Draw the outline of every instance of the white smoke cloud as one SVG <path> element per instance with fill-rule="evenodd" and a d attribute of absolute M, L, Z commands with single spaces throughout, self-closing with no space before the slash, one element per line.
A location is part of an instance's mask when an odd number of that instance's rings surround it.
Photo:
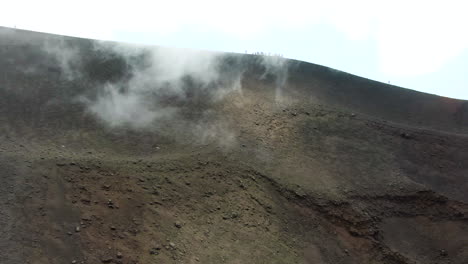
<path fill-rule="evenodd" d="M 117 53 L 130 64 L 131 72 L 131 79 L 123 81 L 121 80 L 117 83 L 108 83 L 98 89 L 101 91 L 96 100 L 88 101 L 90 111 L 103 121 L 112 126 L 130 125 L 135 128 L 142 128 L 150 126 L 157 120 L 178 114 L 179 108 L 173 105 L 188 100 L 192 100 L 190 91 L 207 95 L 203 100 L 209 101 L 212 95 L 218 90 L 232 90 L 230 82 L 227 86 L 221 87 L 219 72 L 217 68 L 218 54 L 206 52 L 167 48 L 146 48 L 144 54 L 141 49 L 123 44 L 105 44 L 101 43 L 96 46 L 97 51 L 110 48 Z M 142 67 L 138 66 L 136 62 L 131 62 L 129 58 L 141 54 L 148 63 Z M 233 88 L 237 90 L 238 83 L 233 83 Z M 172 102 L 163 102 L 168 100 Z"/>
<path fill-rule="evenodd" d="M 61 40 L 52 39 L 44 44 L 43 52 L 53 60 L 67 78 L 78 83 L 84 81 L 95 88 L 96 93 L 83 94 L 77 100 L 85 104 L 87 111 L 111 128 L 123 128 L 154 131 L 164 126 L 172 126 L 172 130 L 178 130 L 172 136 L 181 138 L 186 137 L 189 130 L 195 142 L 203 144 L 215 141 L 222 145 L 231 145 L 235 140 L 236 131 L 229 129 L 230 125 L 212 110 L 212 105 L 229 94 L 235 93 L 242 98 L 242 80 L 249 63 L 247 57 L 243 56 L 184 49 L 146 47 L 119 43 L 96 41 L 91 46 L 91 50 L 83 51 L 74 43 L 68 43 Z M 275 56 L 261 56 L 256 67 L 264 67 L 264 73 L 260 78 L 274 80 L 276 99 L 280 100 L 287 81 L 288 72 L 287 59 Z M 84 52 L 89 57 L 86 61 L 81 57 Z M 254 56 L 250 56 L 250 61 L 255 61 Z M 99 76 L 95 80 L 93 76 Z"/>
<path fill-rule="evenodd" d="M 283 91 L 287 82 L 288 76 L 288 72 L 289 68 L 287 64 L 288 61 L 282 57 L 278 56 L 262 56 L 262 60 L 261 64 L 265 67 L 265 71 L 261 78 L 264 79 L 269 75 L 273 76 L 274 80 L 275 90 L 275 97 L 276 101 L 281 101 L 283 97 Z"/>
<path fill-rule="evenodd" d="M 56 65 L 61 69 L 62 77 L 67 80 L 72 80 L 81 77 L 81 72 L 75 68 L 81 63 L 81 58 L 79 55 L 79 50 L 66 44 L 64 38 L 60 37 L 61 38 L 51 40 L 47 40 L 43 42 L 42 50 L 52 58 L 53 58 Z"/>
<path fill-rule="evenodd" d="M 89 108 L 89 111 L 112 127 L 127 126 L 136 129 L 145 127 L 153 122 L 154 120 L 175 115 L 175 109 L 169 107 L 156 109 L 146 101 L 143 94 L 132 92 L 122 92 L 117 86 L 107 83 L 109 84 L 105 84 L 100 94 L 95 101 L 86 100 Z"/>

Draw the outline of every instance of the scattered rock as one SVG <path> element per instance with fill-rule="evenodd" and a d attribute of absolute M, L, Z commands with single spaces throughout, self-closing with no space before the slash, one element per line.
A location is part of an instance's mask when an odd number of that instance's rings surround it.
<path fill-rule="evenodd" d="M 442 249 L 443 250 L 439 250 L 441 251 L 439 252 L 441 256 L 446 257 L 448 255 L 447 251 Z"/>
<path fill-rule="evenodd" d="M 75 232 L 80 232 L 80 227 L 78 225 L 75 229 Z"/>
<path fill-rule="evenodd" d="M 177 220 L 174 224 L 175 227 L 180 228 L 182 227 L 182 223 L 178 221 Z"/>
<path fill-rule="evenodd" d="M 412 139 L 413 137 L 411 134 L 407 133 L 401 133 L 400 136 L 405 139 Z"/>
<path fill-rule="evenodd" d="M 101 260 L 102 263 L 111 263 L 113 260 L 113 258 L 109 256 L 104 256 L 106 257 L 102 257 Z"/>
<path fill-rule="evenodd" d="M 350 227 L 349 232 L 352 236 L 359 236 L 361 235 L 360 231 L 356 228 L 354 227 Z"/>
<path fill-rule="evenodd" d="M 116 256 L 118 256 L 116 257 L 120 259 L 124 256 L 123 255 L 121 252 L 117 252 Z"/>
<path fill-rule="evenodd" d="M 159 254 L 158 249 L 154 248 L 152 248 L 149 253 L 152 255 L 158 255 Z"/>

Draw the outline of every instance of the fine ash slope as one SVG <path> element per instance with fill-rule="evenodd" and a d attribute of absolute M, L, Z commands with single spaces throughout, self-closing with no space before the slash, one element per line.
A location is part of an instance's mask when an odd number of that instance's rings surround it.
<path fill-rule="evenodd" d="M 468 263 L 468 102 L 425 94 L 376 82 L 313 64 L 268 57 L 188 51 L 148 47 L 131 47 L 127 45 L 0 28 L 0 263 Z"/>

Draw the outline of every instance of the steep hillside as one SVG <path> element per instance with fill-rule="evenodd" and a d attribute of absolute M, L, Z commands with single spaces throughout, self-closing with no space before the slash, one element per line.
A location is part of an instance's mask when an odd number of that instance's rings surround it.
<path fill-rule="evenodd" d="M 0 263 L 376 263 L 468 263 L 468 102 L 426 94 L 373 81 L 314 64 L 280 58 L 153 47 L 90 40 L 0 28 L 0 248 Z"/>

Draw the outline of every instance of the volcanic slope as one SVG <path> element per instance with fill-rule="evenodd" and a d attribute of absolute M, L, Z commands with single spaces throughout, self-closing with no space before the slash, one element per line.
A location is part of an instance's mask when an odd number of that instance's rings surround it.
<path fill-rule="evenodd" d="M 426 94 L 373 81 L 318 65 L 274 57 L 182 50 L 89 40 L 4 28 L 0 28 L 0 246 L 0 263 L 395 263 L 468 263 L 468 102 Z"/>

